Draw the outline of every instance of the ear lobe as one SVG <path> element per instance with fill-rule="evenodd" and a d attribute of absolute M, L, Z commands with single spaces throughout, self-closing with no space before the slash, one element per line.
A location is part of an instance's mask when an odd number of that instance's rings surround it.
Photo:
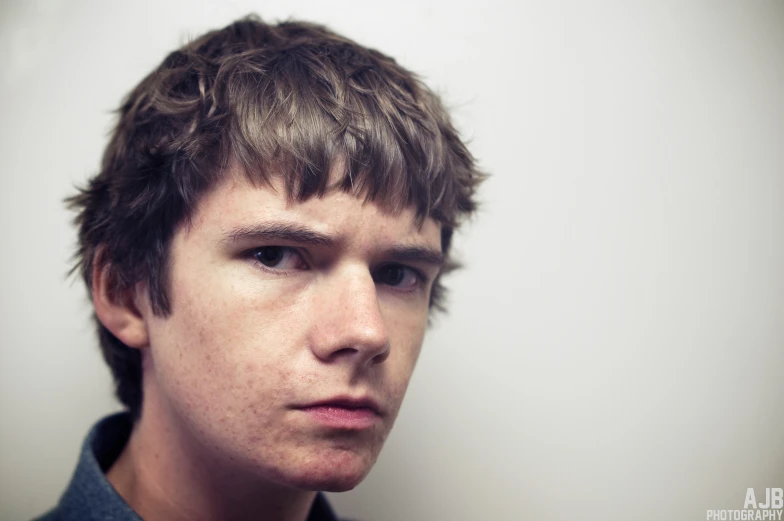
<path fill-rule="evenodd" d="M 149 337 L 144 317 L 136 305 L 136 286 L 118 291 L 110 265 L 94 262 L 92 277 L 92 300 L 97 318 L 114 336 L 128 346 L 134 348 L 143 348 L 149 346 Z M 100 256 L 95 256 L 97 261 Z"/>

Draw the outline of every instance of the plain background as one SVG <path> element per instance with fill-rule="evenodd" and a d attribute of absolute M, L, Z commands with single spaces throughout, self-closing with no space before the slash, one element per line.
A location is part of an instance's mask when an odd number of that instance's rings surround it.
<path fill-rule="evenodd" d="M 269 21 L 292 16 L 320 22 L 397 58 L 442 93 L 483 168 L 494 175 L 482 190 L 483 212 L 457 239 L 456 249 L 468 268 L 450 278 L 452 310 L 431 329 L 395 430 L 371 476 L 353 492 L 331 496 L 340 514 L 365 520 L 704 520 L 708 509 L 741 509 L 747 487 L 784 487 L 784 9 L 781 1 L 498 2 L 236 1 L 3 1 L 0 9 L 0 215 L 1 221 L 0 519 L 26 519 L 54 505 L 70 476 L 84 435 L 97 418 L 118 408 L 93 333 L 90 308 L 81 282 L 64 278 L 76 238 L 61 200 L 95 171 L 120 98 L 170 51 L 192 36 L 255 10 Z"/>

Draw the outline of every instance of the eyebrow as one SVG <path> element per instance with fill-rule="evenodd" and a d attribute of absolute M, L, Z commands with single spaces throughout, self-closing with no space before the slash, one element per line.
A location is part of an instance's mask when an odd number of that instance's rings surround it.
<path fill-rule="evenodd" d="M 444 255 L 439 251 L 424 247 L 414 246 L 404 247 L 396 247 L 386 250 L 386 256 L 392 260 L 398 262 L 416 262 L 428 264 L 438 268 L 442 267 L 444 263 Z"/>
<path fill-rule="evenodd" d="M 306 245 L 331 248 L 336 246 L 339 241 L 327 235 L 295 223 L 268 222 L 256 225 L 237 228 L 226 234 L 224 241 L 230 243 L 240 242 L 261 241 L 267 242 L 276 241 L 301 245 Z M 383 256 L 394 262 L 415 262 L 429 264 L 440 269 L 444 265 L 445 259 L 441 251 L 422 246 L 395 246 L 384 250 Z"/>
<path fill-rule="evenodd" d="M 336 245 L 336 241 L 332 238 L 326 235 L 303 226 L 291 223 L 282 223 L 272 222 L 246 227 L 237 228 L 228 233 L 225 239 L 228 243 L 254 240 L 267 241 L 281 241 L 313 246 L 332 247 Z"/>

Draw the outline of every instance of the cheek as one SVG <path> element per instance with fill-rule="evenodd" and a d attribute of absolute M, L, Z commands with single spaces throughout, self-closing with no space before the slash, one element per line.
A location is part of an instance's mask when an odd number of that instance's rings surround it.
<path fill-rule="evenodd" d="M 385 369 L 389 377 L 389 392 L 396 398 L 398 405 L 402 400 L 406 390 L 421 350 L 427 324 L 427 315 L 422 313 L 399 313 L 389 312 L 384 314 L 390 336 L 391 347 L 390 358 L 384 363 L 389 367 Z"/>
<path fill-rule="evenodd" d="M 172 284 L 173 312 L 168 318 L 156 320 L 150 332 L 155 375 L 160 387 L 182 414 L 200 423 L 211 421 L 236 429 L 241 428 L 240 418 L 253 418 L 255 422 L 273 421 L 270 415 L 274 405 L 284 402 L 294 374 L 291 367 L 292 347 L 297 341 L 296 331 L 279 306 L 272 306 L 256 294 L 239 286 L 211 284 L 209 279 L 201 278 L 198 284 L 180 280 Z"/>

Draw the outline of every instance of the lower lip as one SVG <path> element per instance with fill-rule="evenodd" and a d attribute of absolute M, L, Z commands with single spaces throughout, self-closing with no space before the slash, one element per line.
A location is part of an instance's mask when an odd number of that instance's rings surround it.
<path fill-rule="evenodd" d="M 360 408 L 352 409 L 335 406 L 316 406 L 300 409 L 321 424 L 329 427 L 341 429 L 352 429 L 356 430 L 369 428 L 373 426 L 380 420 L 380 416 L 375 412 L 368 408 Z"/>

